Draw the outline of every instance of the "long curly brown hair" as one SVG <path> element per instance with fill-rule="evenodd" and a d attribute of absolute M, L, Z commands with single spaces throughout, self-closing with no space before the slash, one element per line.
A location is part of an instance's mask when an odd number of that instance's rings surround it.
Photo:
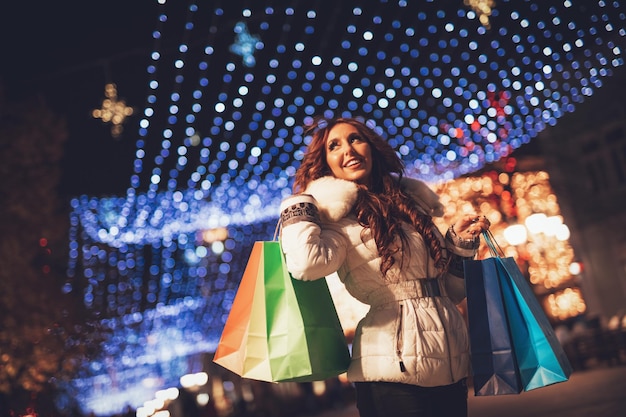
<path fill-rule="evenodd" d="M 305 136 L 312 136 L 301 164 L 296 173 L 293 188 L 295 193 L 303 192 L 310 182 L 322 177 L 333 175 L 326 161 L 326 143 L 329 132 L 336 124 L 346 123 L 355 127 L 360 134 L 371 146 L 373 165 L 371 175 L 371 183 L 369 187 L 358 184 L 358 196 L 353 211 L 362 226 L 369 229 L 382 259 L 380 269 L 384 277 L 396 261 L 394 254 L 401 252 L 401 266 L 405 256 L 411 256 L 402 249 L 408 247 L 407 236 L 402 227 L 402 222 L 412 225 L 423 238 L 439 271 L 445 271 L 448 266 L 448 260 L 435 231 L 435 226 L 431 216 L 420 211 L 414 200 L 407 195 L 399 184 L 404 172 L 404 164 L 395 151 L 375 130 L 367 126 L 361 118 L 337 118 L 333 119 L 317 118 L 305 128 Z"/>

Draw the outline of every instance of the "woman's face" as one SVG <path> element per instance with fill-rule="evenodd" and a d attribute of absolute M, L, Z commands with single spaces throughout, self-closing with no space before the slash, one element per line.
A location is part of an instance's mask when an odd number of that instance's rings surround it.
<path fill-rule="evenodd" d="M 370 178 L 373 165 L 371 147 L 368 141 L 363 137 L 353 125 L 346 123 L 339 123 L 330 129 L 326 142 L 326 161 L 333 175 L 338 178 L 355 182 L 366 186 L 370 184 Z"/>

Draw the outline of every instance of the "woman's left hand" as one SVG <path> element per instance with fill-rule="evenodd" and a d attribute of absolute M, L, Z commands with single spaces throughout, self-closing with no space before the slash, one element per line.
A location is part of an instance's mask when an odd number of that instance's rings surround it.
<path fill-rule="evenodd" d="M 488 219 L 483 215 L 479 216 L 473 215 L 466 215 L 456 222 L 453 227 L 454 231 L 458 237 L 468 240 L 474 239 L 480 235 L 483 231 L 487 231 L 490 227 L 490 223 Z"/>

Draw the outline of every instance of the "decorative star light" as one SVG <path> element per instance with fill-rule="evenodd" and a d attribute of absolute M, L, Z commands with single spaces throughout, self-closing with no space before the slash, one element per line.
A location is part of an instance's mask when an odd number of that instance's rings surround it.
<path fill-rule="evenodd" d="M 235 43 L 230 46 L 230 51 L 238 55 L 242 56 L 244 65 L 248 67 L 253 67 L 256 63 L 254 52 L 260 42 L 260 38 L 250 34 L 246 24 L 239 21 L 235 26 L 234 31 L 237 35 L 235 41 Z"/>
<path fill-rule="evenodd" d="M 123 131 L 123 123 L 128 116 L 132 115 L 134 111 L 132 107 L 127 106 L 124 100 L 119 100 L 117 94 L 117 86 L 113 83 L 105 84 L 105 98 L 100 109 L 95 109 L 92 113 L 94 118 L 100 118 L 105 123 L 111 123 L 111 133 L 114 138 L 118 138 Z"/>

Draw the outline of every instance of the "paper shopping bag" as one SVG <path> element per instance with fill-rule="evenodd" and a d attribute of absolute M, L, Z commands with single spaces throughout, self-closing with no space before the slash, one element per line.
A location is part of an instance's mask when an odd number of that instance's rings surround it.
<path fill-rule="evenodd" d="M 279 241 L 260 241 L 255 243 L 215 353 L 214 362 L 245 378 L 272 382 L 293 381 L 299 382 L 321 380 L 338 375 L 346 371 L 350 361 L 348 346 L 326 282 L 324 278 L 312 281 L 301 281 L 293 279 L 286 268 Z"/>
<path fill-rule="evenodd" d="M 513 343 L 514 351 L 523 389 L 527 391 L 560 382 L 567 381 L 572 373 L 572 368 L 563 349 L 557 338 L 555 333 L 528 282 L 521 272 L 517 264 L 513 258 L 504 256 L 503 252 L 489 231 L 482 234 L 493 257 L 489 259 L 496 263 L 497 276 L 499 277 L 509 328 Z"/>
<path fill-rule="evenodd" d="M 213 359 L 217 363 L 239 375 L 247 374 L 250 379 L 261 379 L 270 373 L 268 358 L 268 347 L 266 341 L 267 327 L 263 318 L 265 314 L 264 295 L 262 272 L 264 267 L 263 258 L 263 245 L 254 243 L 253 248 L 236 294 Z M 252 321 L 253 316 L 258 319 Z M 253 376 L 259 374 L 259 378 Z M 261 293 L 261 296 L 254 296 Z"/>
<path fill-rule="evenodd" d="M 527 391 L 560 382 L 567 381 L 572 373 L 572 368 L 562 347 L 556 336 L 555 332 L 526 279 L 522 274 L 513 258 L 496 258 L 500 264 L 502 284 L 505 289 L 504 294 L 506 307 L 510 317 L 519 320 L 515 322 L 510 322 L 517 360 L 521 378 L 525 391 Z"/>
<path fill-rule="evenodd" d="M 501 287 L 501 283 L 498 273 L 498 265 L 495 257 L 482 260 L 464 260 L 464 271 L 466 283 L 467 311 L 470 342 L 470 353 L 474 390 L 475 396 L 482 396 L 512 394 L 519 394 L 523 389 L 517 365 L 513 342 Z"/>

